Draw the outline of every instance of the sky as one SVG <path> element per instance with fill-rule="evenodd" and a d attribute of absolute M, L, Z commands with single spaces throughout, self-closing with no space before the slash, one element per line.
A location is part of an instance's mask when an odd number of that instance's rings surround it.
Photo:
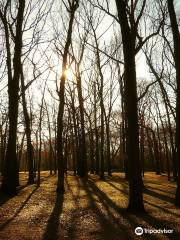
<path fill-rule="evenodd" d="M 146 61 L 144 56 L 142 52 L 140 52 L 136 57 L 136 66 L 137 78 L 144 78 L 148 79 L 150 76 L 149 72 L 148 67 L 146 64 Z M 105 18 L 105 22 L 103 23 L 104 27 L 100 26 L 99 31 L 99 35 L 112 23 L 112 19 L 110 17 L 106 16 Z M 107 41 L 108 44 L 108 41 L 112 36 L 113 33 L 111 28 L 104 36 L 104 41 Z M 178 16 L 180 16 L 180 0 L 175 0 L 175 4 L 177 15 Z M 110 1 L 111 5 L 112 11 L 115 12 L 115 1 L 113 0 Z M 59 69 L 60 71 L 60 67 L 58 67 Z"/>

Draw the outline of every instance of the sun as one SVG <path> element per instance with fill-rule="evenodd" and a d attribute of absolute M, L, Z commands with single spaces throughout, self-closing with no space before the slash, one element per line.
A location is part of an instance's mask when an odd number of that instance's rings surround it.
<path fill-rule="evenodd" d="M 64 73 L 65 73 L 66 78 L 69 80 L 73 80 L 74 75 L 72 70 L 70 69 L 72 68 L 67 68 Z"/>

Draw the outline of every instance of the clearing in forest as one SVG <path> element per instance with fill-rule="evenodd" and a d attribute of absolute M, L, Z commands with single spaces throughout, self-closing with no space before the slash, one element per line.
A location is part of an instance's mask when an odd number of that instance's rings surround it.
<path fill-rule="evenodd" d="M 38 189 L 35 184 L 30 186 L 25 185 L 27 175 L 24 173 L 20 173 L 21 185 L 18 195 L 12 198 L 8 198 L 0 194 L 0 240 L 50 240 L 61 239 L 78 240 L 82 239 L 93 240 L 154 239 L 180 239 L 180 225 L 179 223 L 180 209 L 174 206 L 173 202 L 176 186 L 174 182 L 168 182 L 166 176 L 158 176 L 153 173 L 146 173 L 144 179 L 145 186 L 144 195 L 145 206 L 147 214 L 137 216 L 127 213 L 126 209 L 128 202 L 128 183 L 124 179 L 122 173 L 114 173 L 112 177 L 107 177 L 105 181 L 100 181 L 98 177 L 94 175 L 89 175 L 88 180 L 84 181 L 78 177 L 69 172 L 65 179 L 66 193 L 62 196 L 56 196 L 56 187 L 57 177 L 54 175 L 50 177 L 48 172 L 42 172 L 41 186 Z M 173 229 L 173 234 L 145 234 L 138 236 L 133 232 L 137 226 L 149 229 Z"/>

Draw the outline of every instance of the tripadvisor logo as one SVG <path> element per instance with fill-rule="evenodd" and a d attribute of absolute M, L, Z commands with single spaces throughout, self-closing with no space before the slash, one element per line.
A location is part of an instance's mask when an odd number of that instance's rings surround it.
<path fill-rule="evenodd" d="M 135 230 L 135 234 L 140 236 L 141 235 L 143 234 L 143 228 L 139 227 L 136 227 Z"/>
<path fill-rule="evenodd" d="M 152 233 L 157 234 L 161 234 L 166 233 L 164 234 L 169 234 L 173 233 L 173 230 L 171 229 L 150 229 L 144 228 L 144 229 L 141 227 L 136 227 L 135 230 L 135 234 L 139 236 L 143 234 L 143 233 L 146 234 L 154 234 Z"/>

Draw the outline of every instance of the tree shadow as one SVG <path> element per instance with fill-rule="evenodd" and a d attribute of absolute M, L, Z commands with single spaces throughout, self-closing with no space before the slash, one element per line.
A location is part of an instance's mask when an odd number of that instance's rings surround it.
<path fill-rule="evenodd" d="M 0 225 L 0 231 L 2 230 L 9 224 L 13 221 L 22 210 L 28 202 L 32 196 L 38 188 L 37 186 L 29 195 L 26 199 L 22 204 L 20 207 L 15 213 L 12 217 L 5 222 Z"/>
<path fill-rule="evenodd" d="M 15 196 L 11 196 L 4 194 L 1 190 L 0 192 L 0 206 L 1 206 L 6 203 L 9 199 L 13 198 Z"/>
<path fill-rule="evenodd" d="M 122 192 L 123 194 L 128 195 L 128 190 L 126 189 L 123 190 L 114 185 L 112 182 L 107 181 L 107 185 L 108 184 L 117 190 Z M 122 185 L 123 187 L 123 184 Z"/>
<path fill-rule="evenodd" d="M 40 183 L 39 187 L 40 187 L 42 183 L 46 182 L 49 178 L 51 178 L 55 176 L 55 174 L 51 174 L 53 175 L 41 176 L 40 177 Z M 34 180 L 34 184 L 37 184 L 37 176 Z"/>
<path fill-rule="evenodd" d="M 1 206 L 7 202 L 9 200 L 13 198 L 18 195 L 19 192 L 28 186 L 28 184 L 23 184 L 25 185 L 21 185 L 17 187 L 17 194 L 15 195 L 11 195 L 4 193 L 1 189 L 0 187 L 0 206 Z"/>
<path fill-rule="evenodd" d="M 151 190 L 147 187 L 148 188 L 144 189 L 144 193 L 151 196 L 161 200 L 167 202 L 174 204 L 174 199 L 170 197 L 159 193 Z"/>
<path fill-rule="evenodd" d="M 126 210 L 121 208 L 114 202 L 102 191 L 91 181 L 88 181 L 88 184 L 91 188 L 94 194 L 96 194 L 104 205 L 106 205 L 114 209 L 115 210 L 125 218 L 126 218 L 133 228 L 134 229 L 139 225 L 142 227 L 147 228 L 147 225 L 145 224 L 144 223 L 140 225 L 141 224 L 138 222 L 138 218 L 139 219 L 143 220 L 140 222 L 144 222 L 148 224 L 151 228 L 156 229 L 160 228 L 163 229 L 169 229 L 169 222 L 167 221 L 161 221 L 153 216 L 149 213 L 148 212 L 144 214 L 136 214 L 137 219 L 136 221 L 133 215 L 128 213 Z M 178 239 L 179 233 L 178 234 L 175 230 L 171 235 L 167 234 L 163 234 L 173 239 Z M 160 239 L 154 235 L 150 234 L 148 234 L 148 239 Z M 120 228 L 124 227 L 122 225 L 118 227 Z M 125 191 L 123 192 L 126 194 L 127 194 Z M 119 190 L 122 191 L 124 190 Z"/>
<path fill-rule="evenodd" d="M 165 186 L 166 188 L 167 184 L 166 182 L 158 182 L 157 180 L 153 180 L 155 181 L 145 178 L 143 180 L 145 184 L 149 184 L 158 185 L 158 187 L 159 187 Z M 172 185 L 170 185 L 170 187 L 176 189 L 176 186 Z M 171 183 L 170 181 L 169 183 Z"/>
<path fill-rule="evenodd" d="M 74 179 L 76 180 L 78 192 L 77 191 L 76 197 L 74 194 L 69 183 L 68 184 L 68 180 L 66 178 L 66 183 L 68 190 L 72 196 L 74 202 L 76 206 L 76 209 L 71 212 L 69 223 L 70 223 L 67 227 L 67 233 L 68 239 L 76 239 L 76 229 L 78 217 L 78 212 L 80 212 L 79 200 L 80 196 L 79 197 L 81 185 L 80 184 L 79 178 L 78 176 L 74 176 L 74 177 L 73 181 Z"/>
<path fill-rule="evenodd" d="M 172 191 L 163 190 L 159 188 L 156 188 L 148 185 L 146 186 L 148 189 L 152 189 L 152 191 L 155 190 L 162 192 L 163 195 L 163 193 L 168 194 L 172 194 Z"/>
<path fill-rule="evenodd" d="M 73 181 L 75 179 L 77 183 L 77 189 L 78 191 L 76 195 L 74 194 L 70 185 L 67 178 L 65 178 L 65 182 L 67 187 L 68 192 L 70 193 L 74 202 L 77 208 L 79 205 L 79 200 L 78 202 L 80 190 L 80 184 L 78 180 L 78 177 L 76 176 L 75 175 Z"/>
<path fill-rule="evenodd" d="M 118 175 L 115 175 L 111 176 L 107 176 L 106 179 L 108 181 L 112 181 L 118 183 L 119 183 L 123 182 L 128 184 L 128 182 L 126 178 L 125 180 L 125 176 Z"/>
<path fill-rule="evenodd" d="M 180 215 L 176 213 L 172 212 L 167 209 L 160 206 L 156 204 L 153 204 L 152 202 L 145 200 L 144 199 L 145 204 L 146 202 L 147 204 L 159 209 L 168 214 L 171 214 L 177 217 L 180 217 Z M 117 190 L 121 192 L 128 197 L 128 193 L 127 189 L 125 189 L 123 190 L 117 187 L 112 183 L 111 182 L 107 182 L 108 184 Z M 175 208 L 177 208 L 176 206 Z"/>
<path fill-rule="evenodd" d="M 106 240 L 113 239 L 111 240 L 130 239 L 128 240 L 132 239 L 126 227 L 122 226 L 120 227 L 119 225 L 118 218 L 114 216 L 110 210 L 110 205 L 104 203 L 104 198 L 103 191 L 102 194 L 103 196 L 100 196 L 98 190 L 99 190 L 94 183 L 90 181 L 91 180 L 85 181 L 81 180 L 84 188 L 87 194 L 88 199 L 89 203 L 89 207 L 95 210 L 96 216 L 98 221 L 101 226 L 102 232 L 102 239 L 104 240 L 108 239 Z M 103 206 L 107 214 L 104 214 L 102 210 L 102 209 L 99 208 L 94 197 L 92 197 L 96 195 L 102 203 Z M 124 210 L 122 209 L 121 209 L 122 211 Z M 93 183 L 93 187 L 92 185 Z"/>
<path fill-rule="evenodd" d="M 43 238 L 41 239 L 46 240 L 57 240 L 61 239 L 60 234 L 60 229 L 59 231 L 60 225 L 60 216 L 62 212 L 63 206 L 64 195 L 62 194 L 57 194 L 56 199 L 55 205 L 51 214 L 48 221 L 45 232 L 44 231 Z"/>
<path fill-rule="evenodd" d="M 169 214 L 176 216 L 178 219 L 180 216 L 180 215 L 174 212 L 172 212 L 167 209 L 156 204 L 153 204 L 152 202 L 145 200 L 144 199 L 145 204 L 146 202 L 147 204 L 152 206 L 153 207 L 157 208 L 166 213 Z"/>
<path fill-rule="evenodd" d="M 0 184 L 0 206 L 1 206 L 7 202 L 9 200 L 16 196 L 16 195 L 9 195 L 2 192 L 4 191 L 1 191 L 1 182 Z M 34 183 L 35 184 L 28 184 L 27 182 L 28 176 L 27 176 L 25 180 L 24 180 L 22 185 L 17 186 L 17 194 L 17 196 L 19 192 L 25 188 L 31 185 L 37 184 L 36 183 L 36 179 Z M 48 180 L 51 177 L 55 175 L 49 175 L 47 176 L 42 176 L 41 181 L 42 184 L 43 182 Z M 38 188 L 38 187 L 39 186 L 35 187 Z M 25 181 L 26 183 L 24 183 Z"/>
<path fill-rule="evenodd" d="M 159 188 L 153 188 L 146 185 L 145 186 L 145 187 L 143 191 L 146 194 L 156 198 L 163 201 L 168 202 L 172 204 L 174 204 L 174 199 L 169 196 L 165 195 L 161 193 L 159 193 L 153 190 L 157 190 L 158 192 Z M 117 190 L 121 191 L 121 189 L 116 186 L 112 183 L 113 182 L 115 181 L 113 180 L 111 180 L 112 182 L 110 182 L 108 181 L 106 182 Z M 128 186 L 128 183 L 124 181 L 122 182 L 117 182 L 119 183 L 123 186 Z M 128 194 L 127 190 L 125 193 Z M 164 192 L 166 193 L 165 190 Z"/>

